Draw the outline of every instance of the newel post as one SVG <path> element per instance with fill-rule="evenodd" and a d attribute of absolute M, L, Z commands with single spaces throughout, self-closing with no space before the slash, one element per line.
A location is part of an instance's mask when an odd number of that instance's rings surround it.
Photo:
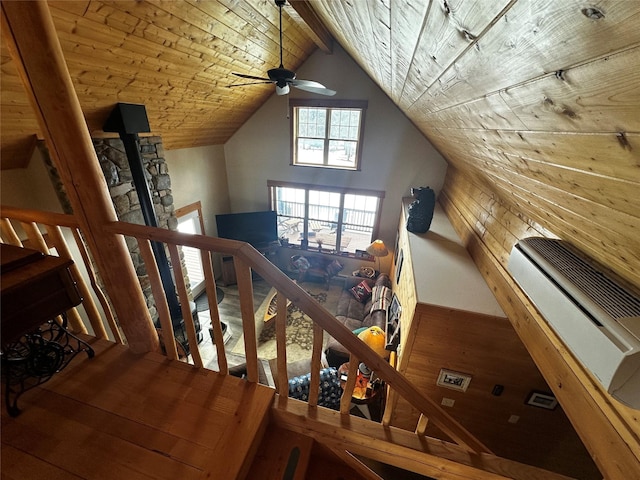
<path fill-rule="evenodd" d="M 159 342 L 123 237 L 107 232 L 104 227 L 117 218 L 66 63 L 46 0 L 25 2 L 2 2 L 2 30 L 35 112 L 41 129 L 76 216 L 96 261 L 119 321 L 131 349 L 139 353 L 159 350 Z"/>

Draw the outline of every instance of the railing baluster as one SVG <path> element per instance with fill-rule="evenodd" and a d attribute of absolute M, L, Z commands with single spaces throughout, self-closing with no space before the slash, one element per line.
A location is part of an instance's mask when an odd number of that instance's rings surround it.
<path fill-rule="evenodd" d="M 349 414 L 350 409 L 357 375 L 358 369 L 359 360 L 351 353 L 349 361 L 349 367 L 347 375 L 347 380 L 343 392 L 341 399 L 340 406 L 340 414 Z"/>
<path fill-rule="evenodd" d="M 182 265 L 177 245 L 173 244 L 167 244 L 170 254 L 173 271 L 179 298 L 181 306 L 181 310 L 188 339 L 190 353 L 197 367 L 203 367 L 203 364 L 198 345 L 197 338 L 197 334 L 189 302 L 188 294 L 182 270 Z"/>
<path fill-rule="evenodd" d="M 94 332 L 94 335 L 98 338 L 104 339 L 108 338 L 106 331 L 99 312 L 91 294 L 80 272 L 75 261 L 70 267 L 83 299 L 82 303 Z M 73 260 L 67 243 L 62 233 L 61 227 L 45 225 L 48 233 L 51 238 L 56 249 L 61 257 Z M 82 333 L 87 333 L 85 329 Z"/>
<path fill-rule="evenodd" d="M 286 345 L 286 334 L 287 304 L 288 301 L 283 292 L 278 291 L 276 295 L 276 316 L 275 320 L 277 357 L 277 390 L 282 398 L 287 398 L 289 390 L 288 379 Z"/>
<path fill-rule="evenodd" d="M 0 228 L 2 233 L 2 237 L 5 243 L 20 247 L 23 246 L 10 221 L 8 218 L 1 218 Z"/>
<path fill-rule="evenodd" d="M 391 422 L 392 412 L 395 408 L 398 399 L 398 395 L 396 391 L 388 386 L 386 389 L 385 409 L 381 420 L 381 424 L 385 426 L 390 426 Z M 391 366 L 395 369 L 397 364 L 397 352 L 392 351 L 390 355 L 389 362 Z"/>
<path fill-rule="evenodd" d="M 313 322 L 313 346 L 311 362 L 311 375 L 309 393 L 309 402 L 310 406 L 316 406 L 318 401 L 320 382 L 320 373 L 323 338 L 323 329 L 317 324 Z"/>
<path fill-rule="evenodd" d="M 162 336 L 166 353 L 169 358 L 175 360 L 179 358 L 177 352 L 176 344 L 171 317 L 156 260 L 151 247 L 149 240 L 143 239 L 138 239 L 138 243 L 141 255 L 145 264 L 155 302 L 156 308 L 158 313 L 162 331 Z"/>
<path fill-rule="evenodd" d="M 240 300 L 240 308 L 243 325 L 243 329 L 245 349 L 245 355 L 247 371 L 247 381 L 258 383 L 258 374 L 257 345 L 254 308 L 253 303 L 253 295 L 252 276 L 251 269 L 247 263 L 238 257 L 234 256 L 234 264 Z"/>
<path fill-rule="evenodd" d="M 117 325 L 106 296 L 98 283 L 94 269 L 85 244 L 78 229 L 74 227 L 70 227 L 77 247 L 83 260 L 91 285 L 101 305 L 108 324 L 115 341 L 120 344 L 124 343 L 120 330 Z"/>
<path fill-rule="evenodd" d="M 418 421 L 415 432 L 418 435 L 425 435 L 426 429 L 428 425 L 428 417 L 427 417 L 423 414 L 421 414 Z"/>
<path fill-rule="evenodd" d="M 219 371 L 224 374 L 228 374 L 228 364 L 225 350 L 223 333 L 220 318 L 218 306 L 215 280 L 212 267 L 211 254 L 208 250 L 201 250 L 201 259 L 205 280 L 205 289 L 209 305 L 209 309 L 212 329 L 217 354 Z"/>
<path fill-rule="evenodd" d="M 23 229 L 32 245 L 31 248 L 39 251 L 45 254 L 50 255 L 49 248 L 35 222 L 20 222 Z"/>

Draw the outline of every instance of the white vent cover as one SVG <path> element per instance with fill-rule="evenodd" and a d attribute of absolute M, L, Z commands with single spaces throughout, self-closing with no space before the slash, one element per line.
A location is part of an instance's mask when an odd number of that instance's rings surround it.
<path fill-rule="evenodd" d="M 509 270 L 540 312 L 584 366 L 591 371 L 615 398 L 636 409 L 640 409 L 640 298 L 600 270 L 597 264 L 561 240 L 541 238 L 529 238 L 521 241 L 513 248 L 509 262 Z"/>

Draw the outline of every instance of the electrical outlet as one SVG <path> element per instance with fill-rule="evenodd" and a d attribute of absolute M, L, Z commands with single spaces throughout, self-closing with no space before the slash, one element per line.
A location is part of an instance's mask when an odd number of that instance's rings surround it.
<path fill-rule="evenodd" d="M 520 417 L 517 415 L 511 415 L 508 420 L 509 423 L 515 424 L 519 421 Z"/>
<path fill-rule="evenodd" d="M 444 397 L 443 398 L 441 402 L 441 403 L 443 406 L 452 407 L 454 406 L 455 401 L 456 400 Z"/>

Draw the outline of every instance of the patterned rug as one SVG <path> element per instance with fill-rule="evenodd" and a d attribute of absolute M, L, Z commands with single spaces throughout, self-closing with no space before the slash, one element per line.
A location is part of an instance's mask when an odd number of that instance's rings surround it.
<path fill-rule="evenodd" d="M 286 343 L 287 349 L 287 361 L 291 362 L 311 357 L 313 342 L 313 321 L 296 306 L 292 304 L 287 309 Z M 275 331 L 275 321 L 265 328 L 263 321 L 264 312 L 268 306 L 270 294 L 255 313 L 258 341 L 258 357 L 267 360 L 277 357 L 277 349 Z M 308 293 L 327 309 L 330 313 L 334 312 L 342 290 L 342 281 L 337 285 L 332 285 L 328 291 L 313 287 L 307 288 Z M 244 353 L 244 340 L 242 336 L 231 352 L 237 354 Z M 325 343 L 328 335 L 325 332 Z"/>
<path fill-rule="evenodd" d="M 287 309 L 286 346 L 296 345 L 305 350 L 311 350 L 313 345 L 313 334 L 312 330 L 313 322 L 306 314 L 296 306 L 292 304 Z M 265 327 L 262 331 L 258 339 L 259 348 L 268 342 L 276 339 L 276 333 L 275 322 L 271 322 L 269 326 Z M 309 293 L 315 300 L 322 304 L 326 304 L 327 294 L 323 292 L 318 294 Z"/>

